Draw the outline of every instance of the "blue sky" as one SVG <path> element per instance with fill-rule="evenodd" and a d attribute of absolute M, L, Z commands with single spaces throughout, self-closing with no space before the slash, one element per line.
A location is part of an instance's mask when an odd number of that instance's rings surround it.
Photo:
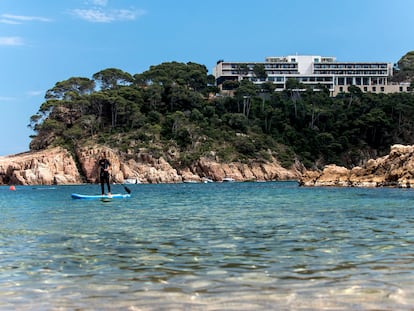
<path fill-rule="evenodd" d="M 43 101 L 45 92 L 58 82 L 77 76 L 92 78 L 93 74 L 103 69 L 115 67 L 133 74 L 143 72 L 151 66 L 170 61 L 195 62 L 206 65 L 210 71 L 219 59 L 231 61 L 264 61 L 266 56 L 281 56 L 295 54 L 333 56 L 342 61 L 377 61 L 396 62 L 406 53 L 414 49 L 414 18 L 414 0 L 349 0 L 345 1 L 323 0 L 263 0 L 259 1 L 229 0 L 211 0 L 207 1 L 183 0 L 0 0 L 0 103 L 2 118 L 0 125 L 0 156 L 28 151 L 32 131 L 27 128 L 31 116 L 36 113 Z"/>

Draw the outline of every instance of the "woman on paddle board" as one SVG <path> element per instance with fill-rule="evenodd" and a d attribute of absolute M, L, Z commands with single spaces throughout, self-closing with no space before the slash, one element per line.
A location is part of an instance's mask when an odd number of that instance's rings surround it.
<path fill-rule="evenodd" d="M 104 190 L 105 186 L 105 182 L 106 183 L 108 190 L 108 196 L 112 195 L 111 194 L 110 184 L 109 179 L 109 170 L 111 165 L 109 161 L 105 158 L 105 154 L 103 153 L 102 152 L 102 156 L 98 163 L 100 180 L 101 188 L 101 192 L 103 196 L 105 194 Z"/>

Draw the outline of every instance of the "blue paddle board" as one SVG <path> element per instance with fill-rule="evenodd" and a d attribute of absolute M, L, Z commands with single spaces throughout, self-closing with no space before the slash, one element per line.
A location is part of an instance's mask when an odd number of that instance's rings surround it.
<path fill-rule="evenodd" d="M 131 195 L 129 194 L 112 194 L 111 196 L 105 195 L 89 195 L 73 193 L 72 192 L 71 197 L 74 199 L 78 199 L 95 200 L 110 199 L 122 199 L 131 197 Z"/>

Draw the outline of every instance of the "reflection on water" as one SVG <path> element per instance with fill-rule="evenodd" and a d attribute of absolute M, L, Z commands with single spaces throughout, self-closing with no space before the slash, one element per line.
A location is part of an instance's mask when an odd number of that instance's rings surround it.
<path fill-rule="evenodd" d="M 70 192 L 94 193 L 97 186 L 64 186 L 41 190 L 22 186 L 13 192 L 0 188 L 0 310 L 39 310 L 312 310 L 411 310 L 414 303 L 414 212 L 412 204 L 414 193 L 407 189 L 372 189 L 298 188 L 294 182 L 270 183 L 193 184 L 167 185 L 131 185 L 133 198 L 109 202 L 70 200 Z"/>

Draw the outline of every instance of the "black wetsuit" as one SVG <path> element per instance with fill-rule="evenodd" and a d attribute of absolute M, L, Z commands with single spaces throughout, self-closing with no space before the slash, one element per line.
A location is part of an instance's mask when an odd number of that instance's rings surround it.
<path fill-rule="evenodd" d="M 108 190 L 108 192 L 110 192 L 110 188 L 109 175 L 108 169 L 110 165 L 110 162 L 106 159 L 100 159 L 98 163 L 99 166 L 100 180 L 102 195 L 104 195 L 104 187 L 105 183 L 106 183 Z"/>

